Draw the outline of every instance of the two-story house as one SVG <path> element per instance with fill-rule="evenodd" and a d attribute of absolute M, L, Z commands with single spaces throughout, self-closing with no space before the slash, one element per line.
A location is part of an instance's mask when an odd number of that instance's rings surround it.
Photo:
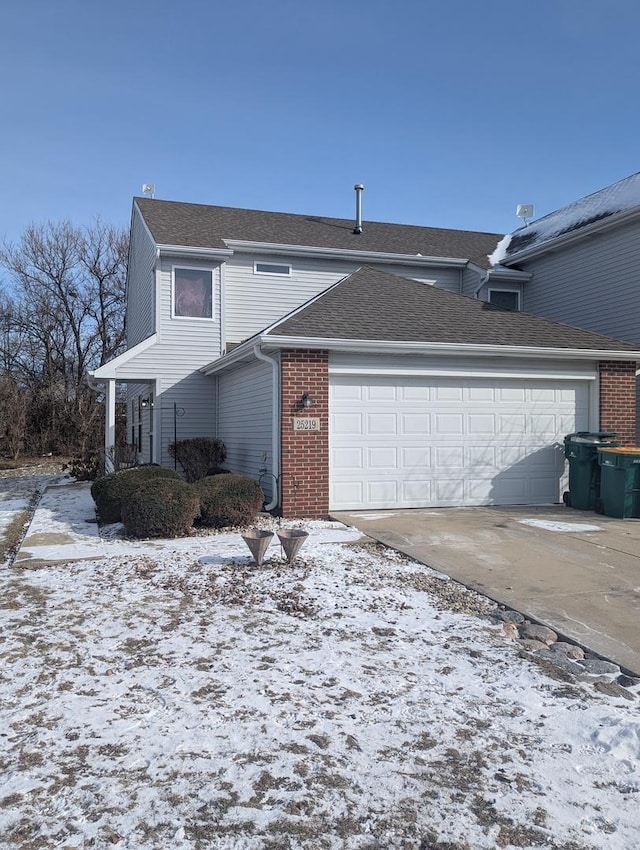
<path fill-rule="evenodd" d="M 114 444 L 115 382 L 127 384 L 128 434 L 143 459 L 171 465 L 168 447 L 175 439 L 204 435 L 222 438 L 227 448 L 227 467 L 260 479 L 270 505 L 288 516 L 324 516 L 333 509 L 557 503 L 565 487 L 562 436 L 575 430 L 614 429 L 631 438 L 635 431 L 635 369 L 640 353 L 633 345 L 504 307 L 521 307 L 532 274 L 488 262 L 500 238 L 493 234 L 361 221 L 359 188 L 354 220 L 187 204 L 146 198 L 134 198 L 127 292 L 127 351 L 93 374 L 106 384 L 106 447 Z"/>
<path fill-rule="evenodd" d="M 640 347 L 640 173 L 636 173 L 530 223 L 503 238 L 491 258 L 494 273 L 504 270 L 521 270 L 529 277 L 525 284 L 514 290 L 513 300 L 520 299 L 521 309 L 630 342 Z M 479 294 L 486 297 L 484 285 Z"/>

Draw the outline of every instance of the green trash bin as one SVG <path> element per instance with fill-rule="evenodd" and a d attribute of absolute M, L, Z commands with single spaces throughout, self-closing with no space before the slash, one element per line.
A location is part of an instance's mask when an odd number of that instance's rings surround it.
<path fill-rule="evenodd" d="M 601 469 L 599 464 L 597 451 L 599 447 L 608 447 L 620 445 L 611 439 L 616 436 L 616 432 L 575 432 L 564 437 L 564 455 L 569 463 L 569 491 L 563 494 L 563 500 L 566 505 L 579 510 L 594 510 L 600 497 L 600 489 Z"/>
<path fill-rule="evenodd" d="M 619 446 L 619 447 L 602 447 L 597 449 L 598 458 L 601 474 L 599 508 L 601 512 L 607 516 L 619 518 L 640 518 L 640 448 Z"/>

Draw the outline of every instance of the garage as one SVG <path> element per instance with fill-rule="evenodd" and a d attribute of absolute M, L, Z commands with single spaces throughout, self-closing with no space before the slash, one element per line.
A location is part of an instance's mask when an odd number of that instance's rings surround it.
<path fill-rule="evenodd" d="M 575 431 L 615 431 L 623 443 L 635 440 L 636 365 L 640 351 L 626 343 L 372 269 L 362 268 L 217 361 L 206 373 L 225 374 L 219 399 L 241 398 L 243 406 L 231 405 L 224 436 L 244 440 L 243 451 L 254 460 L 246 470 L 272 482 L 279 510 L 285 517 L 323 518 L 335 511 L 557 504 L 567 488 L 563 442 L 565 435 Z"/>
<path fill-rule="evenodd" d="M 589 428 L 590 390 L 596 375 L 584 375 L 590 379 L 458 377 L 355 375 L 331 375 L 329 408 L 330 502 L 331 510 L 464 506 L 492 504 L 507 505 L 557 503 L 566 487 L 562 442 L 565 434 Z"/>

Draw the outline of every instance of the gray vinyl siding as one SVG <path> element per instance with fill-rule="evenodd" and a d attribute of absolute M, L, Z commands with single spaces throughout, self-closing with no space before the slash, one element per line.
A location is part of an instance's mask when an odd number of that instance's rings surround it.
<path fill-rule="evenodd" d="M 175 462 L 169 453 L 169 445 L 174 442 L 174 434 L 177 441 L 197 437 L 215 437 L 215 380 L 196 371 L 175 381 L 173 376 L 160 377 L 160 386 L 156 403 L 160 405 L 159 418 L 159 426 L 161 433 L 161 454 L 159 460 L 162 466 L 175 467 Z"/>
<path fill-rule="evenodd" d="M 269 473 L 273 473 L 272 438 L 272 368 L 261 360 L 252 362 L 218 376 L 218 412 L 217 435 L 225 444 L 227 451 L 225 467 L 259 480 L 261 467 L 266 466 Z M 267 501 L 272 497 L 272 477 L 266 474 L 261 482 Z"/>
<path fill-rule="evenodd" d="M 225 321 L 227 342 L 238 343 L 256 333 L 359 268 L 364 264 L 328 259 L 314 259 L 267 255 L 236 255 L 225 264 Z M 431 283 L 457 293 L 461 291 L 461 269 L 455 268 L 429 267 L 425 268 L 371 263 L 371 267 L 394 274 Z M 292 267 L 290 276 L 254 274 L 254 262 L 287 263 Z"/>
<path fill-rule="evenodd" d="M 461 294 L 471 297 L 475 297 L 476 292 L 481 282 L 484 275 L 476 268 L 472 267 L 468 267 L 462 270 L 462 287 Z"/>
<path fill-rule="evenodd" d="M 616 231 L 601 234 L 521 264 L 522 269 L 534 274 L 524 289 L 523 310 L 604 334 L 636 344 L 640 342 L 640 229 L 637 224 L 627 226 Z"/>
<path fill-rule="evenodd" d="M 127 284 L 126 319 L 127 347 L 130 348 L 150 336 L 155 331 L 155 278 L 154 271 L 156 259 L 156 248 L 135 205 L 132 216 Z"/>

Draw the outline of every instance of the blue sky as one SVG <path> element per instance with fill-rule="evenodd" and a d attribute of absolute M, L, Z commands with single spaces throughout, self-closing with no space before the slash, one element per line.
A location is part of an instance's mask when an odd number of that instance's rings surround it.
<path fill-rule="evenodd" d="M 80 225 L 96 218 L 128 227 L 131 199 L 146 181 L 156 184 L 156 198 L 346 217 L 354 214 L 354 182 L 364 182 L 363 218 L 506 233 L 518 226 L 516 203 L 535 203 L 536 217 L 640 170 L 638 91 L 640 4 L 631 0 L 537 0 L 525 4 L 495 0 L 324 0 L 320 3 L 285 0 L 180 0 L 111 0 L 106 4 L 89 0 L 28 0 L 4 6 L 0 31 L 2 130 L 0 137 L 0 239 L 16 239 L 28 223 L 67 218 Z"/>

